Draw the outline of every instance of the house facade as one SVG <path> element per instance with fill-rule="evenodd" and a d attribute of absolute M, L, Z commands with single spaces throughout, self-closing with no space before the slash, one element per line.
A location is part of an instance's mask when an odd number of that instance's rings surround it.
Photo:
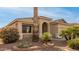
<path fill-rule="evenodd" d="M 36 19 L 38 19 L 39 33 L 39 37 L 41 37 L 44 32 L 48 32 L 53 35 L 52 36 L 52 37 L 57 38 L 61 37 L 60 36 L 61 31 L 66 29 L 70 27 L 71 26 L 76 25 L 74 26 L 79 26 L 79 24 L 74 24 L 68 23 L 63 19 L 54 20 L 51 18 L 43 16 L 38 16 L 38 18 Z M 33 17 L 28 17 L 30 18 L 18 18 L 8 24 L 5 28 L 8 27 L 12 27 L 17 29 L 20 35 L 20 40 L 24 38 L 31 37 L 33 34 L 33 23 L 34 25 L 33 21 Z"/>
<path fill-rule="evenodd" d="M 17 29 L 20 35 L 20 39 L 22 39 L 24 37 L 28 37 L 33 35 L 33 23 L 34 25 L 33 21 L 33 17 L 28 17 L 30 18 L 20 18 L 16 19 L 7 25 L 5 28 L 8 27 L 12 27 Z M 51 26 L 50 22 L 51 24 L 52 19 L 47 17 L 42 16 L 38 16 L 38 18 L 39 22 L 38 20 L 39 28 L 39 37 L 43 36 L 42 35 L 42 33 L 47 32 L 51 33 L 50 28 L 50 24 Z"/>

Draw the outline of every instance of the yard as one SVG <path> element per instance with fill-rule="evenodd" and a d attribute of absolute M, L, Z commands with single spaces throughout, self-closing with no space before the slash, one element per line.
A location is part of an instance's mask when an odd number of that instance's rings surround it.
<path fill-rule="evenodd" d="M 1 44 L 0 47 L 0 51 L 75 51 L 67 47 L 66 41 L 64 40 L 60 40 L 56 39 L 58 40 L 53 40 L 53 42 L 49 44 L 45 45 L 47 44 L 42 44 L 38 42 L 38 43 L 33 42 L 33 44 L 32 42 L 33 46 L 28 48 L 18 49 L 17 50 L 15 46 L 16 44 L 17 43 L 5 44 Z"/>

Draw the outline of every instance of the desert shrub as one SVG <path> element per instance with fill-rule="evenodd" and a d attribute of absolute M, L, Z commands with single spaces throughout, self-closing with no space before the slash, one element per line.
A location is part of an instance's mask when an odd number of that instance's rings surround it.
<path fill-rule="evenodd" d="M 44 34 L 43 32 L 42 38 L 43 42 L 47 43 L 47 42 L 51 41 L 51 34 L 47 32 L 45 32 Z"/>
<path fill-rule="evenodd" d="M 69 47 L 73 49 L 79 49 L 79 38 L 75 39 L 69 40 L 67 42 Z"/>
<path fill-rule="evenodd" d="M 4 43 L 7 43 L 5 44 L 16 42 L 19 38 L 19 34 L 17 30 L 18 29 L 10 28 L 4 28 L 6 29 L 2 29 L 2 31 L 0 33 L 0 38 L 2 38 Z"/>
<path fill-rule="evenodd" d="M 18 42 L 16 46 L 19 48 L 27 48 L 32 46 L 32 44 L 31 43 L 26 41 L 27 40 L 20 40 L 22 41 Z"/>

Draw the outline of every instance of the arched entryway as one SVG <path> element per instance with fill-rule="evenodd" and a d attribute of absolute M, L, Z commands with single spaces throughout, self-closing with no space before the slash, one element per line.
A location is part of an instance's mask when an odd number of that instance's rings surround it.
<path fill-rule="evenodd" d="M 48 25 L 45 21 L 42 25 L 42 33 L 47 32 L 48 32 Z"/>

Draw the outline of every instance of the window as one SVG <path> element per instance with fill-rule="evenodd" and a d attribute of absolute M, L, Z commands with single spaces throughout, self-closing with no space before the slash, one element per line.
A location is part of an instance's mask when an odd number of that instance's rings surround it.
<path fill-rule="evenodd" d="M 22 25 L 22 33 L 31 33 L 31 25 Z"/>

